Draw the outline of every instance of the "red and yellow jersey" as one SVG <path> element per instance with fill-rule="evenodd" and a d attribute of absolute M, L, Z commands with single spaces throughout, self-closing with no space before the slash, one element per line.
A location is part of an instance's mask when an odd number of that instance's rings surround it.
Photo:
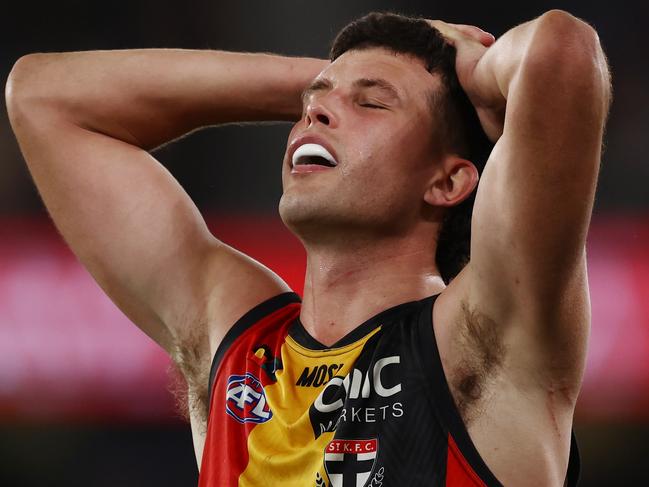
<path fill-rule="evenodd" d="M 300 304 L 298 295 L 286 293 L 260 304 L 238 321 L 227 334 L 214 357 L 210 378 L 210 409 L 199 483 L 199 487 L 264 486 L 301 487 L 483 486 L 500 485 L 483 461 L 471 441 L 453 401 L 442 368 L 432 327 L 432 307 L 436 296 L 392 307 L 368 320 L 331 347 L 319 343 L 306 332 L 299 320 Z M 576 457 L 571 453 L 571 471 L 575 470 Z"/>

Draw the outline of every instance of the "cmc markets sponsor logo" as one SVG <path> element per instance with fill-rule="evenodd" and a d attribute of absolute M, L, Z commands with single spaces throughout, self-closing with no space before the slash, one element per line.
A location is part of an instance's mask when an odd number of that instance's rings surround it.
<path fill-rule="evenodd" d="M 237 421 L 241 423 L 263 423 L 271 419 L 272 413 L 267 403 L 265 393 L 262 384 L 251 372 L 244 375 L 231 375 L 228 379 L 228 383 L 226 393 L 226 412 Z"/>
<path fill-rule="evenodd" d="M 319 387 L 325 383 L 325 381 L 330 381 L 334 376 L 337 370 L 341 370 L 344 364 L 332 364 L 328 365 L 324 365 L 316 366 L 311 369 L 309 367 L 305 367 L 302 373 L 296 383 L 297 386 L 308 387 Z"/>
<path fill-rule="evenodd" d="M 390 356 L 376 361 L 370 371 L 363 372 L 355 368 L 344 377 L 338 376 L 331 377 L 309 409 L 309 415 L 316 438 L 325 432 L 335 431 L 340 421 L 348 422 L 371 423 L 391 417 L 403 417 L 403 403 L 387 400 L 401 391 L 401 383 L 394 380 L 398 375 L 395 370 L 388 374 L 390 368 L 397 367 L 400 362 L 400 356 Z M 369 399 L 373 394 L 375 400 Z M 393 378 L 391 383 L 388 376 Z M 373 405 L 368 408 L 368 403 Z"/>
<path fill-rule="evenodd" d="M 378 448 L 378 442 L 376 439 L 362 440 L 349 440 L 335 439 L 326 446 L 324 457 L 324 465 L 332 487 L 362 487 L 367 486 L 376 460 Z"/>

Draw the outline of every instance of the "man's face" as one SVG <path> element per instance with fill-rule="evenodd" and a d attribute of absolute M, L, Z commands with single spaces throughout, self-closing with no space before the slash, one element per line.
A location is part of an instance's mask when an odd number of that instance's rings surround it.
<path fill-rule="evenodd" d="M 396 54 L 384 49 L 373 48 L 348 51 L 322 71 L 305 93 L 303 117 L 290 132 L 282 173 L 284 191 L 280 204 L 280 213 L 285 223 L 299 236 L 356 231 L 379 235 L 407 232 L 422 216 L 423 196 L 436 168 L 435 157 L 437 151 L 432 138 L 433 126 L 429 97 L 431 90 L 439 89 L 439 78 L 428 73 L 422 61 L 407 55 Z M 328 158 L 330 164 L 335 160 L 335 166 L 321 165 Z"/>

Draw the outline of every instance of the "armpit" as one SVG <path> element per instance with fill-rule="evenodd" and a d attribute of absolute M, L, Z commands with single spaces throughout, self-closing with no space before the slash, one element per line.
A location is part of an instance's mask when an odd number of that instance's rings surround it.
<path fill-rule="evenodd" d="M 449 384 L 458 409 L 466 425 L 478 414 L 481 401 L 485 396 L 489 382 L 496 374 L 501 367 L 505 356 L 502 328 L 494 321 L 484 314 L 474 309 L 470 309 L 464 301 L 461 306 L 461 313 L 460 318 L 456 324 L 457 330 L 454 349 L 454 353 L 458 354 L 449 379 Z"/>
<path fill-rule="evenodd" d="M 210 365 L 210 358 L 208 341 L 204 333 L 193 332 L 175 345 L 171 357 L 174 365 L 170 367 L 170 389 L 176 400 L 177 409 L 182 417 L 193 422 L 198 422 L 204 430 L 207 424 L 208 408 L 208 393 Z"/>

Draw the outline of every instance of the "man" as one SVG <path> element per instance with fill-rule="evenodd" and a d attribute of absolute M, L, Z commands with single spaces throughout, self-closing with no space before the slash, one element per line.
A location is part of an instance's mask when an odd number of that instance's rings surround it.
<path fill-rule="evenodd" d="M 192 430 L 202 486 L 243 485 L 560 485 L 574 482 L 576 454 L 570 453 L 572 418 L 585 360 L 589 310 L 584 244 L 592 207 L 610 91 L 606 61 L 594 29 L 563 11 L 552 11 L 510 30 L 499 40 L 475 27 L 374 13 L 344 28 L 334 43 L 331 62 L 239 53 L 157 50 L 30 55 L 17 62 L 6 88 L 10 118 L 32 175 L 59 230 L 104 290 L 139 327 L 168 351 L 184 373 L 189 386 Z M 283 221 L 305 244 L 308 259 L 302 304 L 276 274 L 212 237 L 188 196 L 147 151 L 199 127 L 230 121 L 298 120 L 290 134 L 282 169 L 284 192 L 279 206 Z M 471 208 L 486 145 L 480 126 L 495 145 L 480 178 L 471 225 L 470 260 L 464 267 L 463 222 Z"/>

